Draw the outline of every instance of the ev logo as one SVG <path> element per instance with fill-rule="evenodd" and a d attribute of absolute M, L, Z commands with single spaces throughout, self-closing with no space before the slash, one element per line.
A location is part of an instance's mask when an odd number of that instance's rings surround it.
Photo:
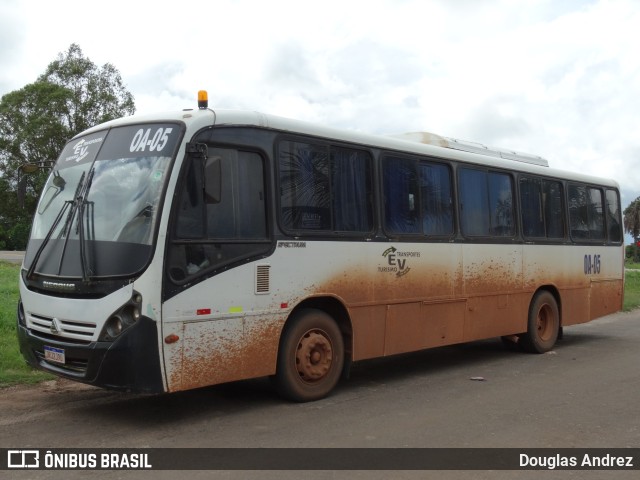
<path fill-rule="evenodd" d="M 8 450 L 8 454 L 7 463 L 8 468 L 20 468 L 24 469 L 35 468 L 39 468 L 39 450 Z"/>
<path fill-rule="evenodd" d="M 75 145 L 74 149 L 75 159 L 76 163 L 79 162 L 87 156 L 89 147 L 86 144 L 84 139 L 82 139 Z"/>
<path fill-rule="evenodd" d="M 407 274 L 411 269 L 407 263 L 407 258 L 419 258 L 421 254 L 419 251 L 398 251 L 395 247 L 391 246 L 384 251 L 381 256 L 387 260 L 387 265 L 383 266 L 378 266 L 378 272 L 387 273 L 394 272 L 396 277 L 401 277 Z"/>

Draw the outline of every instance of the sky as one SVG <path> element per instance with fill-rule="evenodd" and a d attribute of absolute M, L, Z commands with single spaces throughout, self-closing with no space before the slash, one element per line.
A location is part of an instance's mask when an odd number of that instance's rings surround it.
<path fill-rule="evenodd" d="M 115 66 L 135 100 L 138 114 L 195 107 L 197 90 L 208 90 L 211 108 L 249 109 L 374 134 L 393 134 L 422 131 L 540 155 L 556 168 L 612 178 L 620 183 L 623 209 L 640 194 L 640 0 L 339 0 L 308 1 L 268 0 L 148 1 L 0 0 L 0 96 L 34 82 L 50 63 L 75 42 L 98 67 L 108 62 Z"/>

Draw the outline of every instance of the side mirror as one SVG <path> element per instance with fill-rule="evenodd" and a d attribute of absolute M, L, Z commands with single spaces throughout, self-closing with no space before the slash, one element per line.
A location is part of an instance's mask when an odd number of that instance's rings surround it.
<path fill-rule="evenodd" d="M 205 159 L 204 172 L 204 186 L 205 200 L 206 204 L 213 204 L 221 202 L 221 168 L 222 158 L 219 156 L 213 156 Z"/>

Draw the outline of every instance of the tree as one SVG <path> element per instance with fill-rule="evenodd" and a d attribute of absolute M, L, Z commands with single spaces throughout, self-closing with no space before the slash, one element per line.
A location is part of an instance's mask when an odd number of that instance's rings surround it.
<path fill-rule="evenodd" d="M 74 135 L 94 125 L 135 112 L 134 100 L 132 94 L 128 92 L 124 86 L 119 72 L 114 66 L 108 63 L 98 69 L 95 64 L 83 56 L 81 49 L 77 44 L 72 44 L 65 55 L 59 54 L 58 59 L 50 64 L 44 74 L 39 77 L 38 82 L 46 82 L 63 87 L 69 91 L 66 100 L 66 108 L 61 117 L 62 122 Z"/>
<path fill-rule="evenodd" d="M 623 222 L 625 231 L 633 236 L 634 242 L 636 245 L 640 238 L 640 197 L 637 197 L 623 212 Z"/>
<path fill-rule="evenodd" d="M 632 258 L 636 262 L 640 261 L 640 251 L 639 247 L 640 239 L 640 197 L 637 197 L 623 212 L 623 223 L 625 231 L 626 232 L 632 235 L 634 241 L 632 247 L 626 249 L 627 257 Z"/>
<path fill-rule="evenodd" d="M 3 96 L 0 102 L 0 248 L 21 249 L 25 247 L 32 217 L 35 211 L 38 196 L 46 179 L 48 166 L 55 160 L 67 141 L 76 134 L 96 124 L 135 112 L 134 98 L 124 86 L 120 74 L 114 66 L 108 63 L 99 68 L 85 56 L 77 44 L 72 44 L 65 54 L 59 54 L 57 59 L 49 64 L 45 72 L 33 83 Z M 21 172 L 20 167 L 27 163 L 34 163 L 42 167 L 40 171 L 28 176 Z M 25 196 L 24 208 L 18 204 L 18 193 L 20 189 Z"/>

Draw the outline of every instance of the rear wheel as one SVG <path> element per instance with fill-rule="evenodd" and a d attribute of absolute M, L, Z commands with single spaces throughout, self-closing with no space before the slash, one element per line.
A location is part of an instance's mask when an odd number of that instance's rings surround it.
<path fill-rule="evenodd" d="M 290 320 L 283 333 L 278 354 L 278 361 L 275 382 L 278 392 L 284 397 L 291 400 L 301 402 L 316 400 L 324 397 L 330 393 L 339 380 L 344 362 L 344 350 L 342 334 L 334 320 L 325 312 L 315 309 L 307 309 L 297 312 Z"/>
<path fill-rule="evenodd" d="M 558 306 L 554 296 L 549 291 L 542 291 L 535 295 L 530 306 L 527 332 L 520 337 L 520 343 L 526 351 L 537 353 L 544 353 L 552 349 L 555 344 L 559 334 L 560 328 L 560 319 Z"/>

